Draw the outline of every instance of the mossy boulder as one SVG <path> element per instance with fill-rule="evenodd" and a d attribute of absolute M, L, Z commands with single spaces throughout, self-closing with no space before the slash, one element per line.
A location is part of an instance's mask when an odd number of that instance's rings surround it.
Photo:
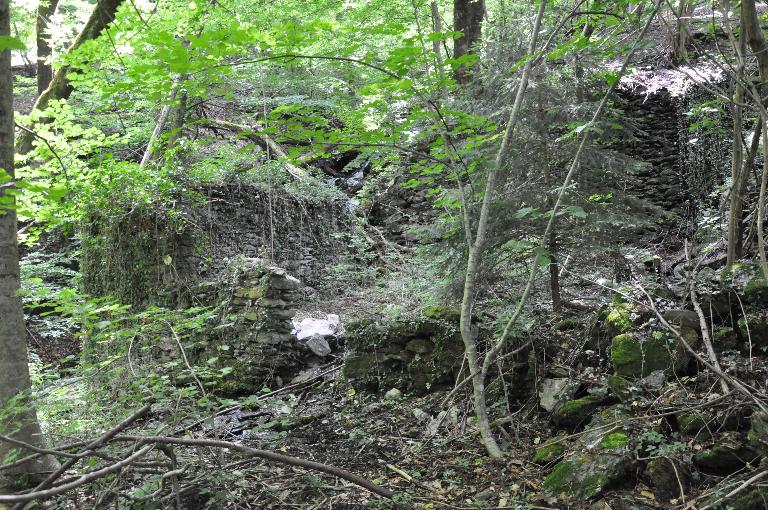
<path fill-rule="evenodd" d="M 713 336 L 713 346 L 716 351 L 720 352 L 728 350 L 735 350 L 739 348 L 740 343 L 739 336 L 732 327 L 720 327 L 715 330 Z"/>
<path fill-rule="evenodd" d="M 768 304 L 768 286 L 759 264 L 750 262 L 736 263 L 729 267 L 724 268 L 721 272 L 720 279 L 721 286 L 727 289 L 738 293 L 745 302 L 749 304 L 757 304 L 764 305 Z"/>
<path fill-rule="evenodd" d="M 738 319 L 737 326 L 742 341 L 742 345 L 746 347 L 751 339 L 753 348 L 763 348 L 768 346 L 768 312 L 765 310 L 748 311 L 746 315 Z"/>
<path fill-rule="evenodd" d="M 759 460 L 761 456 L 757 450 L 745 444 L 727 442 L 718 444 L 706 450 L 699 452 L 694 455 L 694 462 L 701 471 L 721 475 L 727 475 L 735 472 L 743 468 L 748 464 L 753 464 Z"/>
<path fill-rule="evenodd" d="M 727 508 L 735 510 L 765 510 L 768 506 L 768 488 L 762 488 L 758 487 L 748 491 L 743 495 L 736 498 L 728 503 Z"/>
<path fill-rule="evenodd" d="M 597 351 L 605 351 L 610 345 L 611 339 L 618 335 L 631 331 L 638 316 L 630 304 L 624 303 L 623 301 L 616 299 L 609 305 L 602 307 L 597 314 L 588 328 L 587 339 L 589 347 Z"/>
<path fill-rule="evenodd" d="M 752 416 L 750 423 L 750 429 L 748 433 L 748 439 L 751 446 L 765 456 L 768 456 L 768 415 L 761 413 L 757 413 Z"/>
<path fill-rule="evenodd" d="M 677 459 L 669 458 L 657 458 L 650 461 L 645 470 L 644 476 L 656 497 L 661 501 L 667 501 L 671 499 L 681 497 L 681 489 L 683 494 L 688 494 L 691 478 L 691 473 L 689 468 L 684 463 Z"/>
<path fill-rule="evenodd" d="M 632 479 L 631 474 L 636 466 L 631 446 L 631 438 L 628 432 L 629 417 L 624 409 L 619 406 L 612 406 L 600 410 L 594 414 L 586 431 L 575 441 L 567 445 L 564 459 L 554 467 L 543 483 L 543 492 L 567 498 L 585 499 L 600 495 L 607 489 L 621 485 Z"/>
<path fill-rule="evenodd" d="M 622 401 L 627 401 L 631 397 L 631 393 L 630 389 L 631 385 L 629 381 L 623 377 L 615 374 L 607 375 L 607 384 L 610 391 L 615 397 Z"/>
<path fill-rule="evenodd" d="M 565 442 L 562 438 L 555 438 L 548 441 L 543 445 L 536 449 L 536 451 L 532 459 L 532 462 L 542 465 L 547 464 L 555 460 L 564 454 L 566 449 Z"/>
<path fill-rule="evenodd" d="M 604 404 L 605 399 L 601 397 L 591 396 L 581 398 L 567 401 L 555 407 L 551 418 L 556 426 L 564 428 L 572 429 L 589 422 L 596 410 Z"/>
<path fill-rule="evenodd" d="M 616 375 L 631 379 L 642 378 L 657 370 L 680 372 L 687 364 L 690 358 L 684 348 L 669 334 L 659 331 L 655 331 L 647 335 L 636 333 L 627 333 L 615 336 L 611 345 L 611 359 Z M 697 331 L 683 327 L 682 334 L 688 343 L 695 349 L 698 345 L 700 340 Z"/>

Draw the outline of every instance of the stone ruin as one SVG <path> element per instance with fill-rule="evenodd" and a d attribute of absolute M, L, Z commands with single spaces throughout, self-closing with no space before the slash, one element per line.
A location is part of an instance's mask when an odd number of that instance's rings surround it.
<path fill-rule="evenodd" d="M 244 394 L 257 392 L 266 384 L 281 385 L 288 382 L 304 368 L 323 363 L 323 358 L 331 354 L 333 348 L 327 339 L 336 331 L 306 336 L 294 334 L 295 325 L 292 320 L 297 312 L 294 306 L 302 286 L 301 282 L 281 268 L 267 264 L 260 259 L 242 257 L 235 260 L 218 281 L 200 284 L 194 292 L 194 301 L 202 305 L 215 307 L 216 312 L 212 321 L 200 334 L 202 347 L 193 355 L 199 359 L 217 358 L 213 369 L 232 367 L 232 373 L 223 379 L 219 389 L 227 394 Z"/>

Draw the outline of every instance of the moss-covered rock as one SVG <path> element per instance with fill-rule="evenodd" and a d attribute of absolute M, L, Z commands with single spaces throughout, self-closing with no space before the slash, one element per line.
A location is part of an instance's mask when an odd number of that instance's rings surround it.
<path fill-rule="evenodd" d="M 607 375 L 607 385 L 612 394 L 621 401 L 626 401 L 631 397 L 630 386 L 630 382 L 626 379 L 616 374 Z"/>
<path fill-rule="evenodd" d="M 760 459 L 760 453 L 755 449 L 747 445 L 739 444 L 726 444 L 718 444 L 709 449 L 697 453 L 694 457 L 694 462 L 698 468 L 705 472 L 724 475 L 730 474 L 742 468 L 748 464 L 753 464 Z"/>
<path fill-rule="evenodd" d="M 748 438 L 750 445 L 758 451 L 762 453 L 763 456 L 768 456 L 768 415 L 761 413 L 757 413 L 752 416 L 750 423 L 750 429 L 748 433 Z"/>
<path fill-rule="evenodd" d="M 685 367 L 689 359 L 688 353 L 678 343 L 674 338 L 664 332 L 654 331 L 648 336 L 635 333 L 627 333 L 614 337 L 611 347 L 611 360 L 617 375 L 630 379 L 636 379 L 644 377 L 657 370 L 678 371 Z M 684 327 L 682 334 L 688 343 L 694 348 L 698 346 L 700 340 L 696 331 Z"/>
<path fill-rule="evenodd" d="M 591 417 L 597 409 L 603 405 L 604 399 L 600 397 L 591 396 L 587 396 L 582 398 L 573 400 L 569 400 L 555 407 L 552 415 L 552 419 L 555 425 L 565 428 L 575 428 L 590 421 Z"/>
<path fill-rule="evenodd" d="M 573 442 L 565 444 L 566 450 L 564 458 L 544 480 L 543 491 L 555 495 L 583 499 L 597 496 L 607 489 L 624 484 L 632 479 L 629 475 L 633 472 L 635 465 L 634 457 L 631 450 L 631 438 L 628 432 L 629 417 L 624 409 L 617 404 L 600 410 L 594 413 L 587 429 Z"/>
<path fill-rule="evenodd" d="M 666 501 L 675 498 L 681 497 L 681 494 L 688 494 L 691 478 L 691 473 L 688 467 L 683 463 L 676 459 L 664 458 L 657 458 L 650 461 L 647 466 L 644 475 L 657 498 L 661 501 Z"/>
<path fill-rule="evenodd" d="M 458 328 L 457 316 L 444 309 L 433 309 L 430 313 L 433 317 L 411 315 L 388 319 L 353 321 L 346 326 L 346 343 L 349 354 L 343 370 L 344 375 L 357 387 L 371 391 L 381 391 L 394 387 L 414 393 L 422 394 L 446 387 L 453 383 L 463 358 L 463 344 Z M 452 320 L 432 318 L 438 316 Z"/>
<path fill-rule="evenodd" d="M 754 488 L 756 489 L 749 490 L 743 495 L 736 498 L 728 503 L 727 508 L 735 510 L 765 510 L 768 506 L 768 488 Z"/>
<path fill-rule="evenodd" d="M 758 304 L 763 305 L 768 304 L 768 284 L 765 279 L 759 264 L 750 262 L 734 264 L 721 270 L 720 280 L 722 287 L 737 293 L 742 297 L 743 301 L 749 304 Z"/>
<path fill-rule="evenodd" d="M 740 343 L 739 341 L 739 337 L 736 332 L 732 327 L 720 327 L 715 330 L 713 336 L 713 347 L 719 352 L 738 349 Z"/>
<path fill-rule="evenodd" d="M 762 309 L 760 310 L 749 310 L 746 315 L 738 319 L 737 324 L 739 335 L 743 340 L 742 345 L 746 347 L 751 340 L 753 348 L 759 348 L 768 346 L 768 312 Z"/>
<path fill-rule="evenodd" d="M 536 449 L 536 451 L 532 459 L 532 462 L 543 465 L 551 462 L 563 455 L 566 449 L 564 439 L 556 438 L 547 442 L 543 445 Z"/>
<path fill-rule="evenodd" d="M 595 497 L 612 487 L 619 485 L 628 479 L 633 467 L 632 459 L 630 455 L 623 453 L 604 452 L 599 454 L 583 454 L 561 461 L 543 481 L 543 491 L 550 494 L 582 499 Z"/>

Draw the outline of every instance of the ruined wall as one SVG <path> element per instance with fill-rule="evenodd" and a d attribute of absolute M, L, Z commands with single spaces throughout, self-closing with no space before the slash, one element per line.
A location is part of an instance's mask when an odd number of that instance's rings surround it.
<path fill-rule="evenodd" d="M 246 184 L 227 184 L 199 189 L 199 200 L 187 199 L 174 215 L 164 211 L 129 211 L 118 217 L 94 217 L 83 230 L 82 261 L 83 284 L 87 292 L 98 295 L 111 294 L 122 302 L 140 305 L 153 303 L 168 306 L 184 306 L 190 304 L 190 290 L 198 281 L 214 281 L 235 257 L 259 258 L 268 263 L 282 267 L 310 287 L 320 284 L 327 266 L 336 263 L 346 250 L 344 239 L 338 234 L 352 231 L 353 219 L 345 203 L 337 201 L 313 202 L 277 190 L 266 190 Z"/>

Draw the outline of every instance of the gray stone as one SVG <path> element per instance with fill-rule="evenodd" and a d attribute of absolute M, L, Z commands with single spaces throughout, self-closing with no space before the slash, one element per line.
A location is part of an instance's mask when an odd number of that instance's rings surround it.
<path fill-rule="evenodd" d="M 330 354 L 332 350 L 331 349 L 327 340 L 323 336 L 318 334 L 314 334 L 306 341 L 305 345 L 316 355 L 320 357 L 324 357 Z"/>
<path fill-rule="evenodd" d="M 578 390 L 579 384 L 572 381 L 568 378 L 548 378 L 541 381 L 538 394 L 540 406 L 548 412 L 552 412 L 558 404 L 571 399 L 575 396 L 576 391 Z"/>
<path fill-rule="evenodd" d="M 411 340 L 406 344 L 406 350 L 419 354 L 426 354 L 432 351 L 434 347 L 433 343 L 429 340 L 420 338 L 415 339 Z"/>
<path fill-rule="evenodd" d="M 386 392 L 384 396 L 386 400 L 395 401 L 393 400 L 398 400 L 402 398 L 402 393 L 400 390 L 396 388 L 392 388 Z"/>

